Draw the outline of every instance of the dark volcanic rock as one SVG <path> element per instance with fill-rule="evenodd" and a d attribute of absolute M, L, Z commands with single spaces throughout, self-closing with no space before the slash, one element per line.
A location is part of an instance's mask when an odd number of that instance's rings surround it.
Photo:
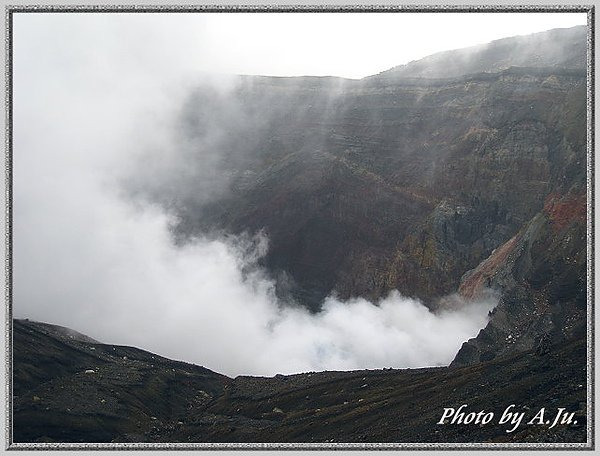
<path fill-rule="evenodd" d="M 170 360 L 135 348 L 101 344 L 87 339 L 64 337 L 68 329 L 25 320 L 14 320 L 13 325 L 13 377 L 14 441 L 19 442 L 61 441 L 66 442 L 109 442 L 118 437 L 123 441 L 142 441 L 146 439 L 145 434 L 155 422 L 170 422 L 207 402 L 208 398 L 221 393 L 230 379 L 199 366 Z"/>
<path fill-rule="evenodd" d="M 228 378 L 198 366 L 169 360 L 135 348 L 76 341 L 45 330 L 41 324 L 16 320 L 14 324 L 14 375 L 13 426 L 14 442 L 163 442 L 249 442 L 253 443 L 286 442 L 330 443 L 407 442 L 586 442 L 586 343 L 581 337 L 560 342 L 544 353 L 534 350 L 466 367 L 307 373 L 285 376 Z M 554 427 L 521 425 L 514 433 L 506 433 L 507 427 L 498 425 L 499 414 L 512 403 L 530 419 L 543 406 L 554 415 L 560 406 L 574 413 L 578 424 Z M 493 411 L 497 416 L 493 423 L 486 425 L 438 425 L 444 407 L 457 407 L 466 403 L 469 411 Z M 32 365 L 38 366 L 35 381 L 28 375 Z M 54 370 L 54 360 L 62 360 L 61 371 Z"/>
<path fill-rule="evenodd" d="M 562 197 L 556 194 L 549 195 L 543 208 L 522 231 L 498 249 L 475 269 L 465 274 L 459 292 L 472 299 L 486 287 L 502 290 L 503 294 L 488 324 L 477 337 L 465 343 L 453 361 L 453 365 L 463 365 L 493 358 L 502 354 L 537 348 L 545 352 L 551 349 L 551 345 L 576 335 L 583 336 L 587 328 L 587 279 L 586 195 L 577 190 Z"/>

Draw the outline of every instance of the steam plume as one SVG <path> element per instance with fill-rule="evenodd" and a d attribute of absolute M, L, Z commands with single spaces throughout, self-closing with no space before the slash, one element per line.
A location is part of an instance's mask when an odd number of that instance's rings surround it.
<path fill-rule="evenodd" d="M 274 293 L 274 282 L 254 264 L 269 242 L 259 235 L 255 240 L 200 238 L 184 245 L 174 245 L 169 228 L 175 221 L 162 205 L 131 199 L 122 190 L 121 184 L 138 167 L 151 167 L 157 173 L 165 167 L 178 167 L 172 160 L 182 150 L 172 123 L 190 88 L 198 82 L 194 65 L 187 65 L 185 58 L 175 58 L 168 64 L 141 65 L 126 58 L 111 60 L 117 44 L 93 48 L 93 57 L 81 52 L 75 58 L 67 53 L 45 54 L 43 62 L 33 60 L 32 46 L 43 46 L 46 35 L 33 33 L 34 40 L 15 42 L 14 173 L 14 315 L 68 326 L 105 342 L 135 345 L 177 359 L 194 362 L 227 374 L 270 374 L 315 370 L 438 365 L 449 363 L 461 344 L 484 326 L 494 301 L 466 304 L 460 310 L 433 315 L 419 302 L 394 293 L 375 305 L 360 298 L 343 303 L 330 296 L 316 316 L 302 309 L 279 302 Z M 160 151 L 163 162 L 149 164 L 139 160 L 149 148 Z M 204 79 L 226 95 L 231 83 L 230 79 Z M 72 24 L 61 32 L 64 40 L 83 31 Z"/>

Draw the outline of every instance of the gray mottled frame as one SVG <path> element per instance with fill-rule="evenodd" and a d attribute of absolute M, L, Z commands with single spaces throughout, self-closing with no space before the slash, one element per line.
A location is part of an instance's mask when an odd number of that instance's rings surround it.
<path fill-rule="evenodd" d="M 246 5 L 7 5 L 5 12 L 5 197 L 6 204 L 5 211 L 5 304 L 6 308 L 5 335 L 5 363 L 6 375 L 5 390 L 7 401 L 5 405 L 5 427 L 6 449 L 12 450 L 228 450 L 438 450 L 595 450 L 594 394 L 595 378 L 594 302 L 595 296 L 594 245 L 595 235 L 594 231 L 595 137 L 594 133 L 595 119 L 595 48 L 595 5 L 549 5 L 545 6 L 453 5 L 422 6 L 418 5 Z M 13 13 L 50 13 L 54 12 L 103 13 L 168 13 L 219 12 L 223 13 L 280 12 L 438 12 L 583 12 L 587 14 L 587 246 L 587 442 L 581 443 L 341 443 L 14 443 L 12 439 L 13 412 L 12 403 L 12 336 L 13 332 L 12 305 L 12 242 L 13 236 L 12 225 L 13 205 L 12 196 L 13 174 L 12 165 L 13 77 L 12 72 L 13 50 Z"/>

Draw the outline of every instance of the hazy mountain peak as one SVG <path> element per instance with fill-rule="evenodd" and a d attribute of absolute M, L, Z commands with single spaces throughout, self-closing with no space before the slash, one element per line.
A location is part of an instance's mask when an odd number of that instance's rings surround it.
<path fill-rule="evenodd" d="M 413 78 L 446 78 L 457 77 L 477 73 L 502 71 L 514 66 L 533 67 L 585 68 L 586 64 L 586 26 L 577 26 L 572 28 L 560 29 L 554 29 L 529 35 L 517 36 L 495 40 L 488 43 L 465 48 L 437 53 L 390 69 L 374 77 Z"/>

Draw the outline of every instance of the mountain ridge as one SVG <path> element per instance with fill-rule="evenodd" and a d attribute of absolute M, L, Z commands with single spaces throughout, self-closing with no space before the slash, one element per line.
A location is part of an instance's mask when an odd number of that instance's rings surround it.
<path fill-rule="evenodd" d="M 135 348 L 87 342 L 66 338 L 34 321 L 13 320 L 13 443 L 112 443 L 116 445 L 130 443 L 295 443 L 455 443 L 482 442 L 497 444 L 517 442 L 574 443 L 586 441 L 587 418 L 586 405 L 585 340 L 579 337 L 548 347 L 544 353 L 528 351 L 471 366 L 451 368 L 361 370 L 345 372 L 315 372 L 269 377 L 240 376 L 232 379 L 199 366 L 172 360 Z M 507 394 L 524 414 L 555 403 L 575 413 L 577 423 L 550 429 L 540 426 L 523 426 L 513 433 L 506 433 L 506 425 L 438 425 L 444 407 L 457 407 L 465 402 L 471 410 L 492 411 L 499 415 L 506 406 Z"/>
<path fill-rule="evenodd" d="M 537 67 L 576 68 L 586 68 L 586 48 L 579 43 L 585 42 L 587 31 L 587 26 L 581 25 L 568 28 L 557 28 L 546 31 L 498 39 L 490 42 L 463 48 L 440 52 L 391 68 L 371 77 L 414 77 L 418 75 L 422 77 L 450 77 L 474 73 L 502 71 L 512 66 L 523 66 L 524 61 Z M 548 41 L 555 41 L 551 45 Z"/>

